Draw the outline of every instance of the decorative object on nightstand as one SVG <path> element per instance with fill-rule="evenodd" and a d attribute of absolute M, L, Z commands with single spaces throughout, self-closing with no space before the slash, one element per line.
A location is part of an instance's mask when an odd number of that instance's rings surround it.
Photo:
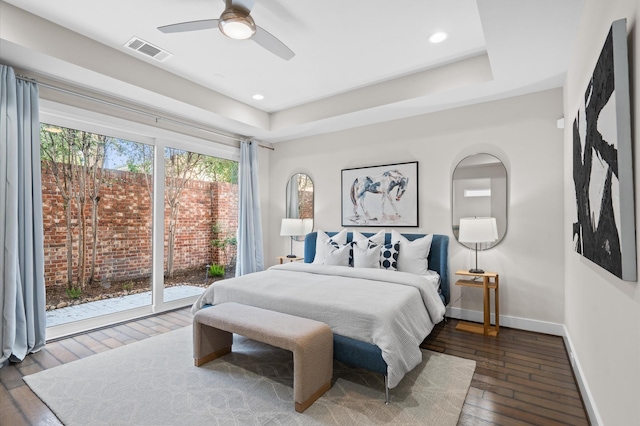
<path fill-rule="evenodd" d="M 473 218 L 461 218 L 459 228 L 459 236 L 458 240 L 463 243 L 475 243 L 475 268 L 470 269 L 468 273 L 477 274 L 481 274 L 485 272 L 478 268 L 478 244 L 492 242 L 498 239 L 498 234 L 497 230 L 496 219 L 492 217 L 475 217 Z"/>
<path fill-rule="evenodd" d="M 470 277 L 475 277 L 475 279 L 461 279 L 456 282 L 455 285 L 474 287 L 483 289 L 484 307 L 484 319 L 483 324 L 470 323 L 465 321 L 460 321 L 456 327 L 456 329 L 482 334 L 489 336 L 497 336 L 499 332 L 499 274 L 494 272 L 488 272 L 474 273 L 463 270 L 458 270 L 455 275 Z M 495 321 L 495 325 L 491 327 L 490 320 L 490 289 L 494 289 Z M 480 277 L 482 281 L 478 280 Z"/>
<path fill-rule="evenodd" d="M 294 258 L 298 257 L 293 253 L 293 243 L 294 237 L 305 235 L 310 232 L 310 226 L 312 226 L 312 221 L 304 219 L 288 218 L 284 218 L 282 219 L 280 235 L 290 237 L 290 254 L 286 256 L 289 258 Z"/>

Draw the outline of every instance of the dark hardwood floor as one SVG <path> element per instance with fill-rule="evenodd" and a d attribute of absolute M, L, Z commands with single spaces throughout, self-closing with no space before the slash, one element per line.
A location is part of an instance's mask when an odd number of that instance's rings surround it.
<path fill-rule="evenodd" d="M 548 335 L 501 327 L 499 337 L 486 337 L 482 335 L 456 330 L 457 320 L 450 319 L 445 323 L 438 324 L 421 346 L 427 349 L 476 361 L 476 369 L 457 425 L 589 425 L 588 419 L 562 337 Z"/>
<path fill-rule="evenodd" d="M 588 421 L 564 346 L 562 338 L 501 327 L 499 338 L 492 338 L 455 330 L 456 320 L 438 325 L 422 346 L 431 350 L 475 360 L 477 365 L 458 425 L 587 425 Z M 0 425 L 14 426 L 27 425 L 61 425 L 59 421 L 22 380 L 24 376 L 192 324 L 192 314 L 186 308 L 51 342 L 40 352 L 30 355 L 22 362 L 0 368 Z"/>

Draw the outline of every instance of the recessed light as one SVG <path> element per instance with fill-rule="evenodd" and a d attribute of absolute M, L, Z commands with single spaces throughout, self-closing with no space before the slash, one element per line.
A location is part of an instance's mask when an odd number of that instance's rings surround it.
<path fill-rule="evenodd" d="M 264 98 L 264 96 L 260 94 L 254 94 L 253 97 L 254 100 L 263 100 Z"/>
<path fill-rule="evenodd" d="M 449 35 L 445 32 L 440 31 L 434 33 L 429 36 L 428 40 L 432 43 L 439 43 L 445 40 L 448 36 Z"/>

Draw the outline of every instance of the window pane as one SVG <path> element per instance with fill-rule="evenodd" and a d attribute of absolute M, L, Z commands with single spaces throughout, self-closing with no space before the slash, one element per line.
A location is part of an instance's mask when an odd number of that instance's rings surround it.
<path fill-rule="evenodd" d="M 165 287 L 164 302 L 200 294 L 212 281 L 235 275 L 236 234 L 237 226 L 237 162 L 173 148 L 165 148 Z"/>
<path fill-rule="evenodd" d="M 45 278 L 47 301 L 47 327 L 53 326 L 151 304 L 151 286 L 152 258 L 151 241 L 153 174 L 153 146 L 78 130 L 43 124 L 41 126 L 41 145 L 45 254 Z"/>

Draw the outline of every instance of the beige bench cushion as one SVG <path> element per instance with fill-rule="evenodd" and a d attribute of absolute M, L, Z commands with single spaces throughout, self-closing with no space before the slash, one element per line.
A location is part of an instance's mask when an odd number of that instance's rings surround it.
<path fill-rule="evenodd" d="M 329 326 L 321 322 L 265 309 L 229 302 L 202 309 L 194 315 L 194 357 L 196 365 L 201 365 L 229 352 L 232 344 L 232 333 L 234 333 L 293 352 L 294 364 L 294 396 L 297 411 L 302 412 L 327 390 L 330 388 L 333 368 L 333 334 Z"/>

